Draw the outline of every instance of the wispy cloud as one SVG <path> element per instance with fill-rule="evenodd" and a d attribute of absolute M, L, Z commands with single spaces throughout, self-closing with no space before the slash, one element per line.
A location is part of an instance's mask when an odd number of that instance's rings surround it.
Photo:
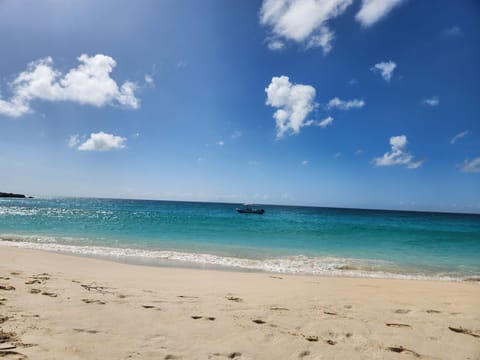
<path fill-rule="evenodd" d="M 459 36 L 463 35 L 463 32 L 460 27 L 456 26 L 451 26 L 453 27 L 446 28 L 443 32 L 444 35 L 447 36 L 453 36 L 451 37 Z"/>
<path fill-rule="evenodd" d="M 236 130 L 231 134 L 231 138 L 234 139 L 240 138 L 242 136 L 242 132 L 240 130 Z"/>
<path fill-rule="evenodd" d="M 285 48 L 285 44 L 284 42 L 277 39 L 272 39 L 274 40 L 267 39 L 267 47 L 271 50 L 282 50 Z"/>
<path fill-rule="evenodd" d="M 333 118 L 330 116 L 317 123 L 318 126 L 322 128 L 324 128 L 332 124 L 333 122 Z"/>
<path fill-rule="evenodd" d="M 476 158 L 469 160 L 471 159 L 467 159 L 462 163 L 457 165 L 460 169 L 462 171 L 468 173 L 480 173 L 480 157 L 476 157 Z"/>
<path fill-rule="evenodd" d="M 307 117 L 315 107 L 315 97 L 316 93 L 315 88 L 309 85 L 297 84 L 292 84 L 287 76 L 281 76 L 279 77 L 273 77 L 271 82 L 265 90 L 267 94 L 266 104 L 271 106 L 277 109 L 273 116 L 276 122 L 277 138 L 281 138 L 288 134 L 298 134 L 302 127 L 315 124 L 313 120 L 307 120 Z"/>
<path fill-rule="evenodd" d="M 459 140 L 463 138 L 469 134 L 471 132 L 468 130 L 466 130 L 457 134 L 450 140 L 450 144 L 454 144 Z"/>
<path fill-rule="evenodd" d="M 391 136 L 390 141 L 391 150 L 383 155 L 382 157 L 378 157 L 373 159 L 373 164 L 380 167 L 387 166 L 403 165 L 410 169 L 416 169 L 420 167 L 424 162 L 424 160 L 415 161 L 413 156 L 405 150 L 407 143 L 407 138 L 404 134 L 399 136 Z"/>
<path fill-rule="evenodd" d="M 358 22 L 364 27 L 368 27 L 371 26 L 389 14 L 393 9 L 405 1 L 403 0 L 362 0 L 362 4 L 360 9 L 355 17 Z"/>
<path fill-rule="evenodd" d="M 217 145 L 222 147 L 223 145 L 224 147 L 225 143 L 223 140 L 221 140 L 217 142 Z"/>
<path fill-rule="evenodd" d="M 301 160 L 301 165 L 305 166 L 308 165 L 309 161 L 307 160 L 303 160 L 302 162 Z"/>
<path fill-rule="evenodd" d="M 272 34 L 267 41 L 269 49 L 278 50 L 284 47 L 280 45 L 285 43 L 281 40 L 293 41 L 303 44 L 306 48 L 313 47 L 321 47 L 325 54 L 329 52 L 332 48 L 332 42 L 336 36 L 329 26 L 330 21 L 344 13 L 347 8 L 352 4 L 353 0 L 331 0 L 327 1 L 311 0 L 291 1 L 293 0 L 264 0 L 260 12 L 260 23 L 270 28 Z"/>
<path fill-rule="evenodd" d="M 75 135 L 71 135 L 67 141 L 68 146 L 71 147 L 75 147 L 79 144 L 81 140 L 80 141 L 80 136 L 77 134 L 73 134 Z"/>
<path fill-rule="evenodd" d="M 342 100 L 337 97 L 331 99 L 326 106 L 327 109 L 331 109 L 336 108 L 342 110 L 349 110 L 353 108 L 362 108 L 365 104 L 364 100 L 357 99 L 349 100 Z"/>
<path fill-rule="evenodd" d="M 391 61 L 385 62 L 381 62 L 374 65 L 370 70 L 375 73 L 379 73 L 383 78 L 385 81 L 389 82 L 391 79 L 394 71 L 397 66 L 396 63 L 390 60 Z"/>
<path fill-rule="evenodd" d="M 423 99 L 421 103 L 424 105 L 426 105 L 432 107 L 438 106 L 440 103 L 440 101 L 438 97 L 434 96 L 429 98 Z"/>
<path fill-rule="evenodd" d="M 101 132 L 96 133 L 92 133 L 88 139 L 78 147 L 78 150 L 85 151 L 108 151 L 125 148 L 125 143 L 127 139 L 119 136 L 117 136 L 100 131 Z"/>
<path fill-rule="evenodd" d="M 17 117 L 32 111 L 31 103 L 36 100 L 41 100 L 49 102 L 67 101 L 99 107 L 116 104 L 128 108 L 137 109 L 140 105 L 139 99 L 134 95 L 137 87 L 134 83 L 127 81 L 120 86 L 110 76 L 117 63 L 112 57 L 100 54 L 91 57 L 84 54 L 78 57 L 79 65 L 71 69 L 64 75 L 60 71 L 53 68 L 53 59 L 49 57 L 32 62 L 27 66 L 27 70 L 19 74 L 11 83 L 12 95 L 9 100 L 0 99 L 0 114 L 12 117 Z"/>

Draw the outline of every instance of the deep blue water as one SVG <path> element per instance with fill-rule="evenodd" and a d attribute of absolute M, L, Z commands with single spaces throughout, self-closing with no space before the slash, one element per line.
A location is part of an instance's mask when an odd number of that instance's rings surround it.
<path fill-rule="evenodd" d="M 239 214 L 235 212 L 235 204 L 106 199 L 65 198 L 42 199 L 0 199 L 0 238 L 3 244 L 96 256 L 104 256 L 133 261 L 148 259 L 149 263 L 164 264 L 166 259 L 196 264 L 220 265 L 247 269 L 299 273 L 397 277 L 424 277 L 462 279 L 480 276 L 480 215 L 304 207 L 278 206 L 263 206 L 267 212 L 263 215 Z"/>

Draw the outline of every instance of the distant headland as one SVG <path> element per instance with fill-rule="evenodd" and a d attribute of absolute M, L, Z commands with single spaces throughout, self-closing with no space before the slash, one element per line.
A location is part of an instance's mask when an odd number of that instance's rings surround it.
<path fill-rule="evenodd" d="M 8 193 L 0 192 L 0 198 L 34 198 L 31 196 L 27 196 L 23 194 Z"/>

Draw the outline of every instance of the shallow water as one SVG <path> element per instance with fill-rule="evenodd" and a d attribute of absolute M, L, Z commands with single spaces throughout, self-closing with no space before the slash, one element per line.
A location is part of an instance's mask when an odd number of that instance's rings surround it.
<path fill-rule="evenodd" d="M 166 261 L 175 261 L 196 266 L 211 265 L 226 266 L 237 269 L 310 274 L 380 277 L 452 279 L 457 280 L 480 277 L 480 215 L 302 207 L 280 206 L 263 206 L 267 212 L 263 215 L 239 214 L 235 212 L 236 204 L 106 199 L 62 198 L 38 199 L 0 199 L 0 239 L 3 244 L 109 258 L 127 261 L 164 265 Z"/>

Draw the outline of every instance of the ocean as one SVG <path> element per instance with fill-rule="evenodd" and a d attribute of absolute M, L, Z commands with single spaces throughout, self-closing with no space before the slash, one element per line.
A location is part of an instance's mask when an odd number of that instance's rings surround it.
<path fill-rule="evenodd" d="M 264 205 L 265 215 L 240 214 L 235 211 L 237 204 L 84 198 L 37 198 L 33 199 L 0 199 L 0 245 L 36 249 L 103 258 L 130 263 L 164 266 L 182 266 L 329 276 L 348 276 L 390 278 L 480 281 L 480 215 L 308 207 Z"/>

